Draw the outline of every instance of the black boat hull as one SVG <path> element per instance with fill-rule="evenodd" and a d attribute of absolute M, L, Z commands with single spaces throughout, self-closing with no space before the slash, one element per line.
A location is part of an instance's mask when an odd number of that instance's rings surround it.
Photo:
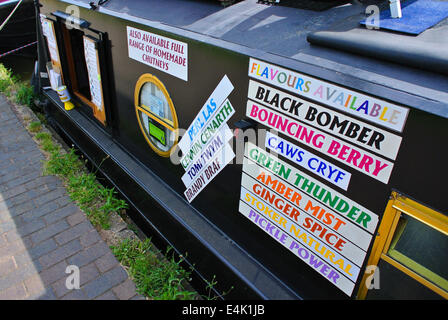
<path fill-rule="evenodd" d="M 26 45 L 36 41 L 36 26 L 35 9 L 33 1 L 23 1 L 7 23 L 0 32 L 0 55 L 15 49 Z M 8 4 L 2 5 L 0 3 L 0 23 L 3 23 L 14 9 L 17 3 L 13 2 Z M 11 55 L 32 57 L 37 58 L 36 46 L 34 45 L 22 49 L 11 54 Z"/>

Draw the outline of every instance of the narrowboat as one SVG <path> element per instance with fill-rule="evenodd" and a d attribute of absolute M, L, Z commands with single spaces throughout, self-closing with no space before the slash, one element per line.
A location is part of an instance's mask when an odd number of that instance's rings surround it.
<path fill-rule="evenodd" d="M 158 0 L 40 0 L 35 2 L 38 22 L 39 89 L 45 99 L 41 102 L 50 123 L 72 144 L 78 148 L 133 209 L 133 219 L 161 246 L 171 246 L 192 268 L 196 287 L 215 279 L 214 291 L 224 299 L 298 300 L 325 299 L 448 299 L 448 200 L 447 194 L 448 88 L 448 2 L 427 0 L 385 1 L 271 1 L 243 0 L 224 7 L 218 1 Z M 389 6 L 400 5 L 399 18 Z M 67 108 L 68 95 L 74 108 Z"/>

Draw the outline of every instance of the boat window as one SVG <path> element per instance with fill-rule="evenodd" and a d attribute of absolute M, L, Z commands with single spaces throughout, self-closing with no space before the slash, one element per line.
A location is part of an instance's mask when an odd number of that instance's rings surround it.
<path fill-rule="evenodd" d="M 448 292 L 448 236 L 433 228 L 406 214 L 401 214 L 390 245 L 387 255 L 404 266 L 423 277 L 434 284 Z"/>
<path fill-rule="evenodd" d="M 52 89 L 55 90 L 60 86 L 66 86 L 70 93 L 71 101 L 85 113 L 90 114 L 104 126 L 107 127 L 110 116 L 107 106 L 110 100 L 108 94 L 109 92 L 107 84 L 108 79 L 107 72 L 107 65 L 105 57 L 105 53 L 107 40 L 107 34 L 88 28 L 89 23 L 85 22 L 81 23 L 77 28 L 68 28 L 64 19 L 71 16 L 57 12 L 53 15 L 57 17 L 56 21 L 50 20 L 41 16 L 42 22 L 42 29 L 47 38 L 49 52 L 51 57 L 51 63 L 48 68 L 49 72 L 53 71 L 60 77 L 57 82 L 57 86 L 52 84 Z M 87 28 L 82 28 L 83 24 Z"/>
<path fill-rule="evenodd" d="M 71 29 L 68 33 L 71 46 L 71 55 L 73 66 L 73 78 L 75 79 L 75 83 L 72 85 L 76 85 L 76 93 L 83 96 L 86 99 L 91 100 L 90 86 L 89 83 L 88 73 L 85 56 L 84 55 L 84 47 L 83 40 L 84 32 L 76 29 Z"/>
<path fill-rule="evenodd" d="M 142 132 L 146 140 L 152 149 L 161 156 L 168 157 L 171 151 L 177 142 L 178 132 L 177 116 L 171 99 L 165 87 L 161 81 L 154 76 L 149 74 L 145 74 L 138 80 L 135 91 L 135 104 L 138 121 Z"/>
<path fill-rule="evenodd" d="M 358 299 L 378 298 L 383 299 L 387 297 L 391 298 L 418 299 L 424 297 L 434 298 L 434 295 L 448 299 L 448 216 L 400 194 L 394 191 L 388 203 L 380 225 L 377 234 L 367 265 L 369 270 L 375 270 L 376 266 L 383 265 L 378 272 L 380 279 L 388 279 L 392 282 L 401 277 L 402 281 L 406 281 L 407 288 L 413 288 L 406 291 L 393 292 L 391 287 L 381 289 L 379 285 L 377 289 L 371 290 L 370 280 L 374 279 L 373 274 L 368 274 L 367 269 L 363 277 L 358 295 Z"/>

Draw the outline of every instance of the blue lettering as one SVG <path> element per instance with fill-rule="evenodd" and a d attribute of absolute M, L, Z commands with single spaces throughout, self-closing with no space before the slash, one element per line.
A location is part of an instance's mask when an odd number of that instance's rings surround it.
<path fill-rule="evenodd" d="M 189 131 L 188 133 L 190 138 L 190 143 L 193 139 L 194 130 L 196 126 L 196 125 L 194 125 Z"/>
<path fill-rule="evenodd" d="M 301 78 L 299 78 L 297 84 L 296 83 L 296 88 L 297 90 L 300 86 L 300 91 L 303 91 L 302 86 L 304 84 L 304 80 Z"/>
<path fill-rule="evenodd" d="M 311 165 L 312 160 L 313 161 L 315 161 L 319 162 L 319 160 L 315 158 L 310 158 L 308 162 L 308 165 L 311 169 L 316 170 L 316 168 Z"/>
<path fill-rule="evenodd" d="M 275 145 L 270 141 L 274 140 L 278 140 L 273 136 L 271 136 L 268 140 L 268 146 L 269 146 L 274 149 L 276 148 L 276 145 Z"/>
<path fill-rule="evenodd" d="M 364 112 L 367 116 L 368 112 L 368 105 L 369 101 L 367 100 L 355 111 L 360 111 L 361 109 L 365 111 Z"/>
<path fill-rule="evenodd" d="M 319 166 L 317 170 L 317 173 L 321 172 L 322 175 L 325 176 L 325 171 L 323 170 L 325 170 L 327 166 L 324 162 L 320 162 Z"/>
<path fill-rule="evenodd" d="M 344 178 L 345 174 L 344 172 L 339 171 L 335 179 L 336 184 L 339 180 Z"/>
<path fill-rule="evenodd" d="M 295 160 L 298 162 L 302 162 L 303 160 L 303 155 L 306 153 L 303 151 L 299 151 L 298 156 L 299 157 Z"/>
<path fill-rule="evenodd" d="M 289 158 L 293 158 L 297 152 L 298 150 L 299 149 L 295 148 L 292 146 L 288 144 L 286 146 L 286 156 L 291 157 Z"/>
<path fill-rule="evenodd" d="M 344 94 L 345 93 L 340 93 L 336 99 L 335 98 L 334 103 L 338 102 L 339 101 L 341 106 L 343 105 L 344 101 L 343 102 Z"/>
<path fill-rule="evenodd" d="M 260 76 L 262 77 L 265 76 L 267 80 L 268 78 L 268 67 L 266 67 Z"/>
<path fill-rule="evenodd" d="M 334 173 L 338 171 L 338 169 L 334 168 L 336 169 L 332 169 L 332 166 L 330 165 L 328 166 L 329 172 L 328 178 L 332 179 L 331 178 L 333 174 Z"/>
<path fill-rule="evenodd" d="M 279 142 L 281 143 L 278 143 L 277 148 L 276 146 L 277 150 L 280 150 L 283 155 L 284 151 L 283 141 Z"/>

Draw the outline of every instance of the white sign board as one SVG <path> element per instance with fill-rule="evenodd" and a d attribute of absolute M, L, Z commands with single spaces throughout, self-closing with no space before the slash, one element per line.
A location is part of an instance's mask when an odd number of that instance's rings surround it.
<path fill-rule="evenodd" d="M 285 162 L 259 148 L 251 143 L 247 143 L 244 158 L 239 211 L 260 228 L 336 286 L 348 295 L 351 295 L 357 281 L 376 227 L 378 222 L 378 216 Z M 274 135 L 268 135 L 271 139 Z"/>
<path fill-rule="evenodd" d="M 186 171 L 182 178 L 183 183 L 187 188 L 183 194 L 190 203 L 201 192 L 235 156 L 233 150 L 227 143 L 234 136 L 227 123 L 231 116 L 235 113 L 235 109 L 227 98 L 234 88 L 227 76 L 225 75 L 209 97 L 198 113 L 178 144 L 183 153 L 180 163 Z"/>
<path fill-rule="evenodd" d="M 346 112 L 366 120 L 399 132 L 402 132 L 408 115 L 409 109 L 359 92 L 308 76 L 277 66 L 255 59 L 251 58 L 249 64 L 248 75 L 253 78 L 273 85 L 302 96 Z"/>
<path fill-rule="evenodd" d="M 352 145 L 308 125 L 304 124 L 252 101 L 249 99 L 247 103 L 246 116 L 270 128 L 278 131 L 283 134 L 343 163 L 365 174 L 387 184 L 393 169 L 393 163 L 360 148 Z"/>
<path fill-rule="evenodd" d="M 127 26 L 127 41 L 129 58 L 133 59 L 159 70 L 167 73 L 188 82 L 188 47 L 187 43 L 182 42 L 156 34 Z"/>
<path fill-rule="evenodd" d="M 179 148 L 181 149 L 184 154 L 192 147 L 194 142 L 198 135 L 202 133 L 204 129 L 207 125 L 213 118 L 234 88 L 232 84 L 226 75 L 221 79 L 221 80 L 212 93 L 206 101 L 186 131 L 182 138 L 178 143 Z"/>
<path fill-rule="evenodd" d="M 291 95 L 266 85 L 250 80 L 249 83 L 248 98 L 289 116 L 302 122 L 304 122 L 343 139 L 393 160 L 396 159 L 401 144 L 402 138 L 394 134 L 327 108 L 313 103 L 299 97 Z"/>
<path fill-rule="evenodd" d="M 265 141 L 265 147 L 270 150 L 281 155 L 308 170 L 330 182 L 344 190 L 347 190 L 351 179 L 351 174 L 343 169 L 317 156 L 312 153 L 293 144 L 267 131 Z"/>
<path fill-rule="evenodd" d="M 84 50 L 87 69 L 90 87 L 91 99 L 92 103 L 94 103 L 101 112 L 103 109 L 103 102 L 102 91 L 101 76 L 99 68 L 99 64 L 97 50 L 95 47 L 95 40 L 89 38 L 84 35 Z"/>

